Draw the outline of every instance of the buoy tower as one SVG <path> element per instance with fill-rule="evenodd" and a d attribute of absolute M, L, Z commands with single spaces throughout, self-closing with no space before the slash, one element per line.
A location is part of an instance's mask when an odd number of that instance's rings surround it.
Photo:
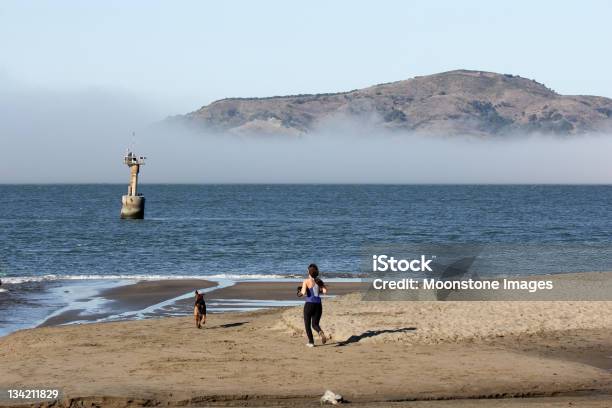
<path fill-rule="evenodd" d="M 122 196 L 121 219 L 144 219 L 145 202 L 145 198 L 142 194 L 138 192 L 138 177 L 140 166 L 144 165 L 146 158 L 142 156 L 138 157 L 133 152 L 128 149 L 124 158 L 124 162 L 130 169 L 130 182 L 128 186 L 128 191 L 127 195 Z"/>

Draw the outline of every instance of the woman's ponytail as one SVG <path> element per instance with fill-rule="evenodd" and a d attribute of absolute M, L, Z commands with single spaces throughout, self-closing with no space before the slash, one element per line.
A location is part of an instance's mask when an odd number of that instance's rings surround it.
<path fill-rule="evenodd" d="M 317 278 L 319 274 L 319 270 L 317 265 L 313 263 L 308 266 L 308 270 L 309 276 L 315 279 Z"/>

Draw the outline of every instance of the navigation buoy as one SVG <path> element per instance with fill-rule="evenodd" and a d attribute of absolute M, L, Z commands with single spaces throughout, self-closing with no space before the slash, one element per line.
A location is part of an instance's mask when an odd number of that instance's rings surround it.
<path fill-rule="evenodd" d="M 145 157 L 141 156 L 139 157 L 129 150 L 128 150 L 124 158 L 124 162 L 130 169 L 130 182 L 128 186 L 128 194 L 122 196 L 122 206 L 120 215 L 121 219 L 144 219 L 145 202 L 145 198 L 142 194 L 138 192 L 138 177 L 140 166 L 145 164 Z"/>

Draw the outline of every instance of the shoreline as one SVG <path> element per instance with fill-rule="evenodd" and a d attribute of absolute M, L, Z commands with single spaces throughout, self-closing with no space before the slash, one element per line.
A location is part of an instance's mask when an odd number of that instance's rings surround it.
<path fill-rule="evenodd" d="M 132 312 L 137 313 L 150 307 L 164 302 L 185 294 L 193 288 L 200 290 L 214 288 L 218 283 L 210 281 L 195 279 L 187 279 L 185 280 L 167 280 L 124 282 L 120 285 L 103 288 L 93 295 L 79 299 L 49 316 L 38 327 L 52 326 L 80 322 L 93 322 Z M 103 308 L 99 313 L 86 313 L 85 309 L 77 307 L 79 302 L 84 303 L 97 299 Z"/>
<path fill-rule="evenodd" d="M 54 297 L 66 297 L 67 304 L 50 311 L 40 320 L 4 331 L 4 335 L 25 328 L 81 323 L 128 320 L 191 315 L 193 292 L 196 288 L 205 293 L 209 313 L 248 312 L 262 309 L 300 305 L 304 301 L 295 295 L 295 289 L 301 280 L 293 278 L 275 279 L 254 279 L 236 280 L 211 278 L 205 279 L 168 278 L 163 280 L 109 279 L 105 280 L 91 279 L 25 283 L 16 286 L 34 285 L 37 291 L 43 291 L 47 283 Z M 458 291 L 446 296 L 448 301 L 555 301 L 608 300 L 612 283 L 612 272 L 585 272 L 548 275 L 536 275 L 521 277 L 527 280 L 554 278 L 556 294 L 561 294 L 561 298 L 542 296 L 538 294 L 537 298 L 500 291 Z M 361 292 L 365 301 L 430 301 L 436 298 L 430 291 L 408 291 L 404 290 L 381 292 L 371 290 L 371 282 L 358 278 L 334 278 L 325 280 L 331 287 L 331 298 L 357 291 Z M 1 306 L 10 310 L 12 305 L 5 303 Z M 6 299 L 4 292 L 0 300 Z"/>
<path fill-rule="evenodd" d="M 208 313 L 245 312 L 269 308 L 293 306 L 303 303 L 303 299 L 297 298 L 295 289 L 300 281 L 292 279 L 279 280 L 241 281 L 192 279 L 168 279 L 164 280 L 125 282 L 117 286 L 101 289 L 93 295 L 78 299 L 62 309 L 54 312 L 36 327 L 41 327 L 81 323 L 89 323 L 109 321 L 138 320 L 152 318 L 185 316 L 193 314 L 193 293 L 196 289 L 204 293 L 207 304 Z M 327 281 L 333 286 L 335 294 L 330 298 L 363 289 L 366 283 L 332 280 Z M 97 308 L 89 311 L 79 305 L 94 302 Z"/>

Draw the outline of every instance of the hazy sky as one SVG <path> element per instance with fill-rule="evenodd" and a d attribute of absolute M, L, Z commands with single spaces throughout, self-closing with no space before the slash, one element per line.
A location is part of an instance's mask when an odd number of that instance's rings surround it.
<path fill-rule="evenodd" d="M 220 98 L 231 96 L 256 96 L 348 90 L 379 83 L 461 68 L 510 73 L 536 79 L 561 93 L 612 96 L 612 56 L 610 52 L 612 1 L 452 1 L 249 1 L 51 1 L 3 0 L 0 4 L 0 75 L 31 85 L 63 90 L 97 86 L 131 92 L 147 99 L 164 113 L 183 113 Z"/>
<path fill-rule="evenodd" d="M 297 145 L 211 141 L 178 134 L 145 137 L 147 125 L 167 116 L 192 111 L 217 99 L 233 96 L 254 96 L 343 91 L 406 78 L 462 68 L 516 74 L 537 80 L 563 94 L 591 94 L 612 97 L 611 1 L 354 1 L 98 1 L 53 1 L 0 0 L 0 182 L 126 181 L 126 172 L 120 161 L 132 130 L 137 130 L 138 153 L 150 155 L 151 165 L 143 173 L 143 181 L 212 182 L 216 181 L 477 182 L 607 182 L 609 141 L 596 137 L 583 144 L 566 144 L 555 154 L 556 142 L 532 142 L 494 147 L 490 145 L 388 142 L 372 146 L 368 134 L 360 144 L 342 134 L 336 141 L 328 141 L 343 131 Z M 394 161 L 363 166 L 369 159 L 368 148 L 384 159 L 386 151 L 394 151 Z M 433 155 L 438 161 L 434 171 L 426 159 L 410 163 L 401 156 L 404 149 L 422 158 Z M 303 152 L 324 161 L 316 170 L 303 165 Z M 181 174 L 174 164 L 188 152 L 190 175 Z M 26 152 L 30 164 L 25 166 L 19 153 Z M 451 162 L 452 172 L 444 171 Z M 453 160 L 459 155 L 468 160 Z"/>

